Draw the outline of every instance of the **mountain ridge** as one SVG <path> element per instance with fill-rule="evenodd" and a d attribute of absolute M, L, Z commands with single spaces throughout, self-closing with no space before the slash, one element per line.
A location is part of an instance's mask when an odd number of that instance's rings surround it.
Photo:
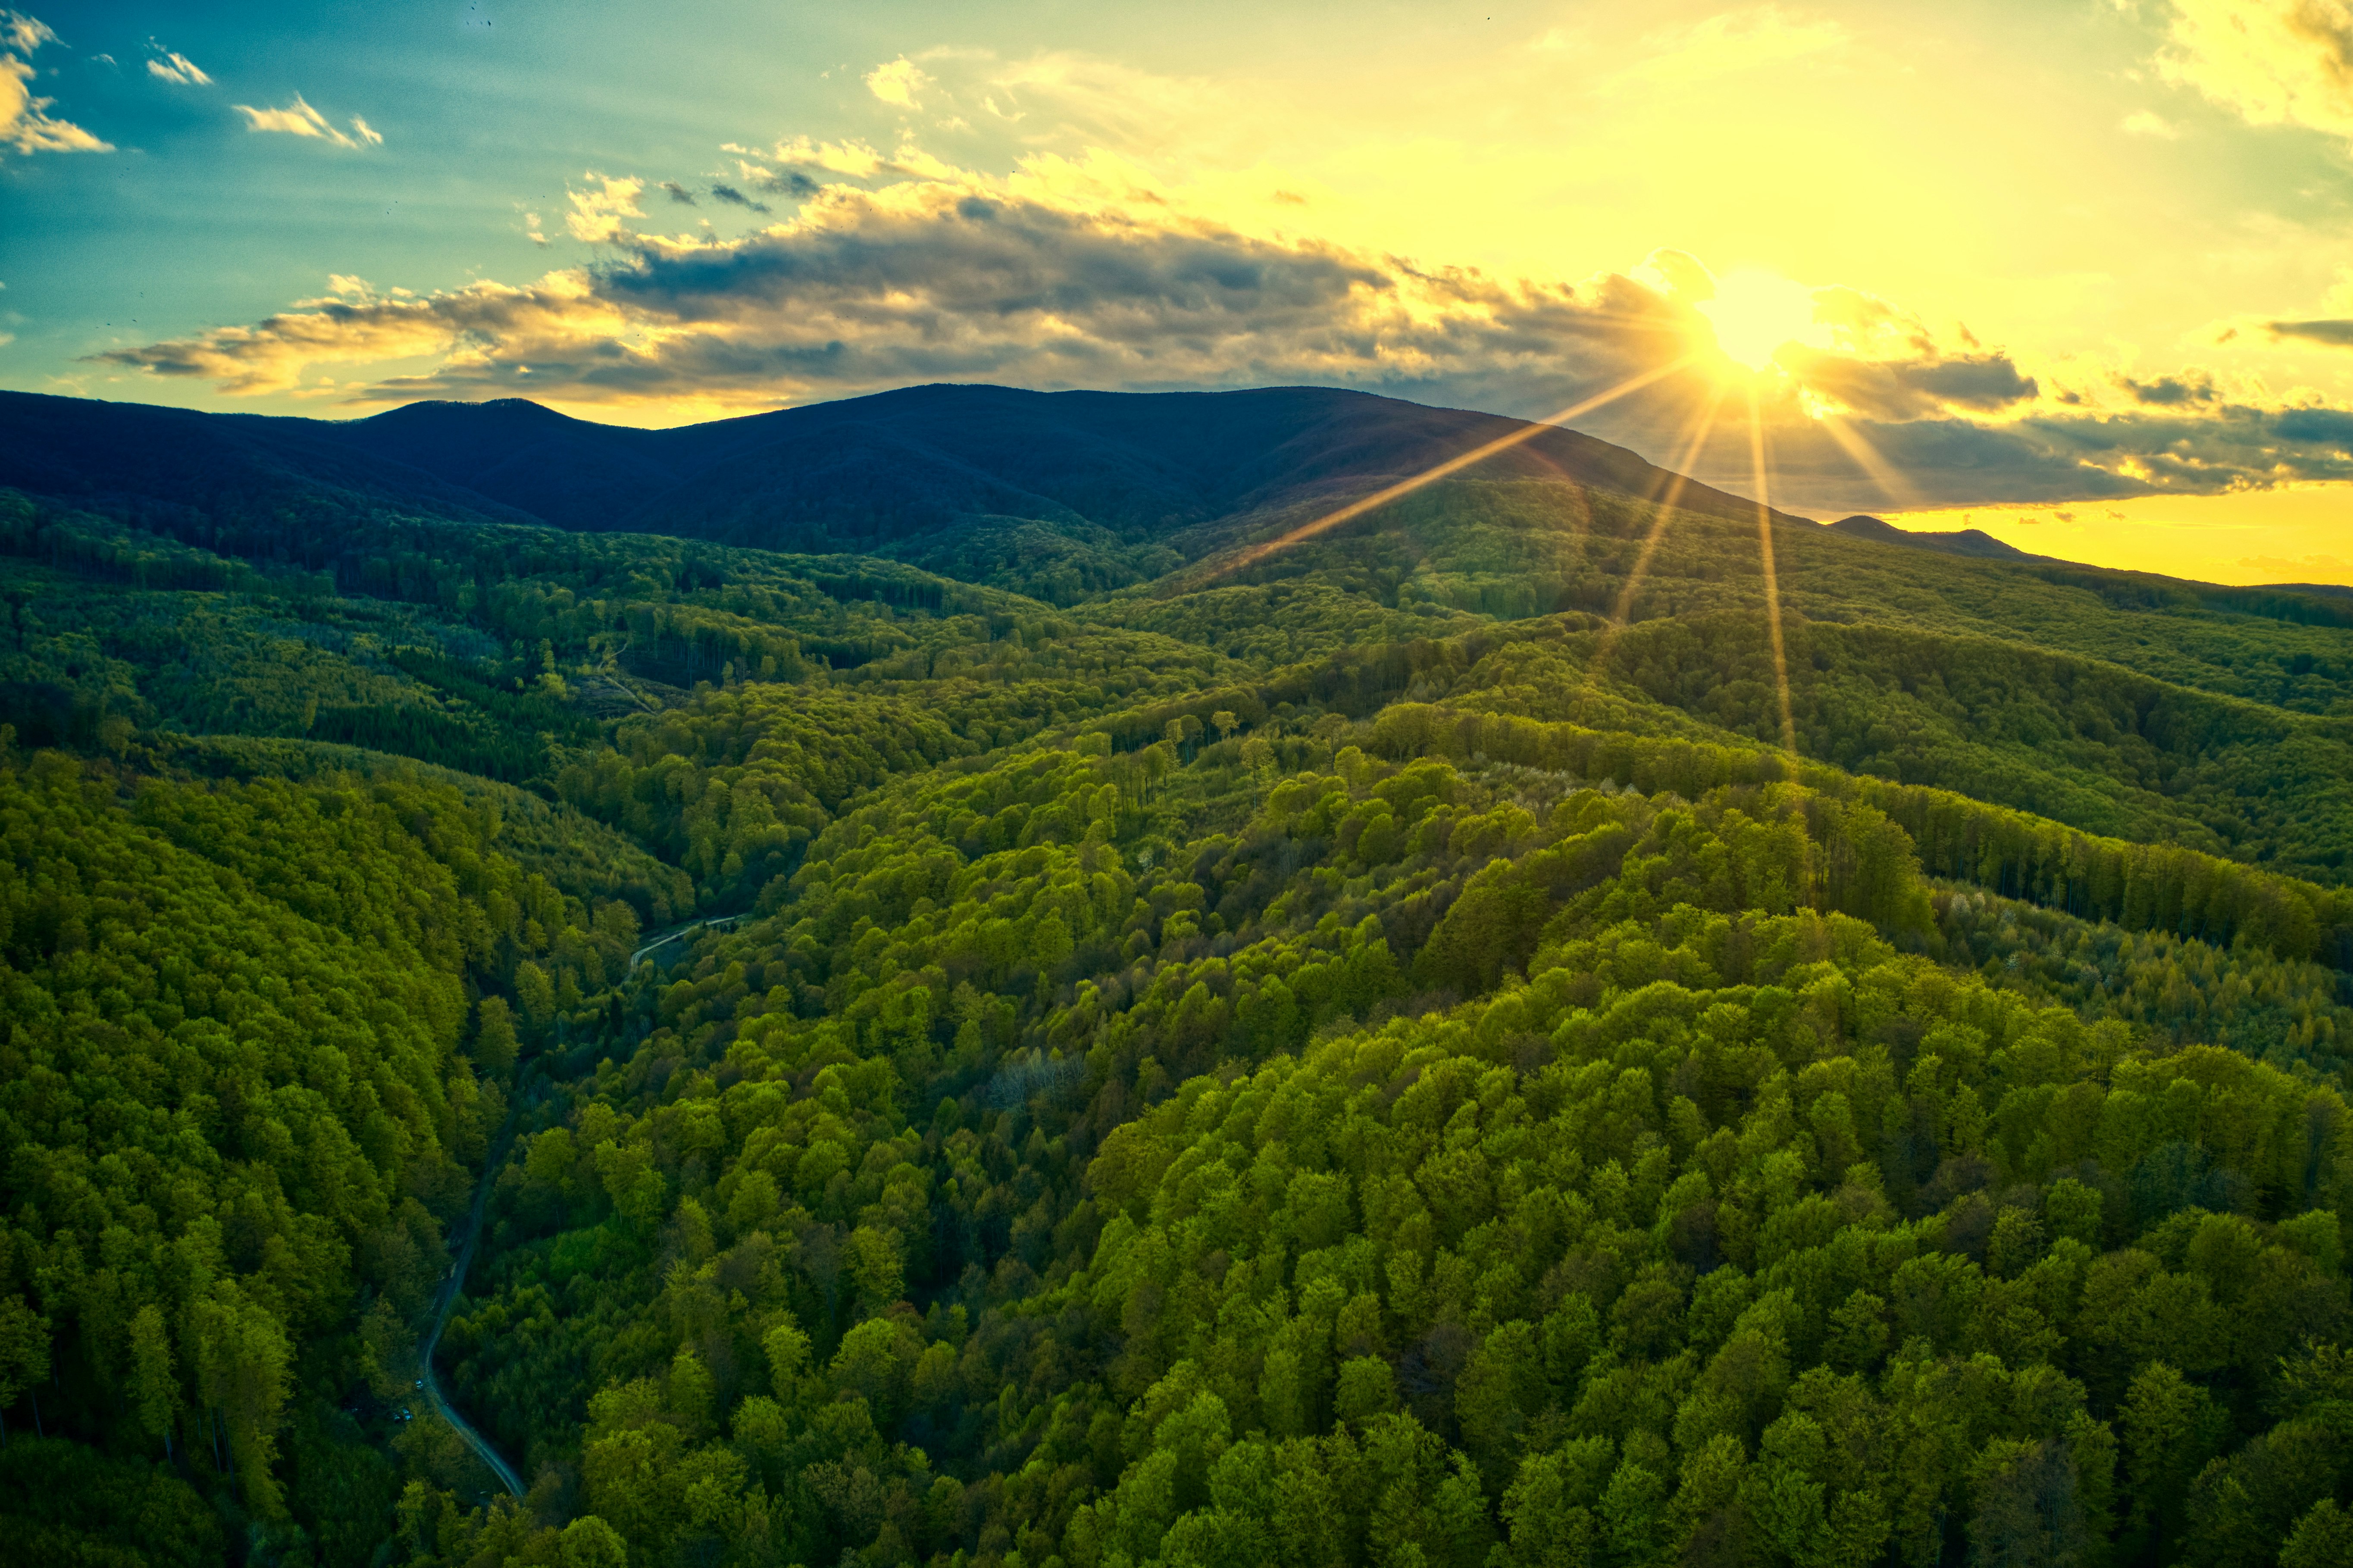
<path fill-rule="evenodd" d="M 1060 524 L 1095 523 L 1134 540 L 1262 511 L 1321 489 L 1354 495 L 1419 471 L 1529 422 L 1335 389 L 1291 387 L 1215 393 L 1037 393 L 994 386 L 939 384 L 661 430 L 591 424 L 522 399 L 417 403 L 351 422 L 210 414 L 16 393 L 0 397 L 0 484 L 65 498 L 122 491 L 177 501 L 209 475 L 301 473 L 372 501 L 417 503 L 438 514 L 535 521 L 572 530 L 659 532 L 775 548 L 845 539 L 883 542 L 976 516 L 1017 516 Z M 1754 501 L 1670 473 L 1629 450 L 1565 428 L 1546 428 L 1482 463 L 1484 476 L 1562 478 L 1636 497 L 1677 488 L 1683 510 L 1725 517 L 1754 517 Z M 92 444 L 104 436 L 137 439 L 147 454 L 127 475 Z"/>
<path fill-rule="evenodd" d="M 1872 514 L 1853 514 L 1825 526 L 1847 535 L 1895 545 L 1976 558 L 2042 563 L 2058 561 L 2062 558 L 2031 554 L 1977 529 L 1943 531 L 1903 530 Z"/>

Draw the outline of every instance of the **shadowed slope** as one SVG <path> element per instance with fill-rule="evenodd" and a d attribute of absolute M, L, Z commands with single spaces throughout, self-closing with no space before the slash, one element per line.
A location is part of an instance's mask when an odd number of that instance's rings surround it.
<path fill-rule="evenodd" d="M 1292 501 L 1354 495 L 1436 465 L 1523 422 L 1328 388 L 1279 388 L 1220 394 L 1033 393 L 998 387 L 933 385 L 671 430 L 639 430 L 575 420 L 522 400 L 419 404 L 353 423 L 218 416 L 21 395 L 0 395 L 0 482 L 38 493 L 250 509 L 258 497 L 309 483 L 374 503 L 513 521 L 520 514 L 565 528 L 665 532 L 772 547 L 875 547 L 988 515 L 1103 527 L 1133 542 Z M 1482 477 L 1560 479 L 1636 496 L 1662 490 L 1669 476 L 1633 453 L 1569 430 L 1548 430 L 1481 465 Z M 1752 503 L 1703 486 L 1687 485 L 1680 504 L 1710 516 L 1748 516 Z"/>

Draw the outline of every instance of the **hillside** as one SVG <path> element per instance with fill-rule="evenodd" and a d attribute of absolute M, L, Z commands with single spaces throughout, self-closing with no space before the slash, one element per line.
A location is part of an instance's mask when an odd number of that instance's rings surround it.
<path fill-rule="evenodd" d="M 1484 416 L 1300 389 L 1164 399 L 935 387 L 669 432 L 592 426 L 526 404 L 425 405 L 344 426 L 0 397 L 0 1518 L 28 1561 L 349 1564 L 1401 1564 L 2323 1563 L 2350 1493 L 2353 1162 L 2353 605 L 2316 591 L 2224 588 L 1773 519 L 1785 668 L 1776 674 L 1755 510 L 1564 431 L 1242 565 L 1243 546 L 1509 427 Z M 513 1496 L 420 1392 L 433 1331 L 441 1386 L 522 1482 Z"/>

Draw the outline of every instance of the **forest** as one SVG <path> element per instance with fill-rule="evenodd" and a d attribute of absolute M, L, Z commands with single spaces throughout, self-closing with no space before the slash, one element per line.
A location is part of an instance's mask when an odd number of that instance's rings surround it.
<path fill-rule="evenodd" d="M 176 479 L 162 455 L 128 491 L 0 489 L 0 1514 L 18 1560 L 106 1566 L 1103 1568 L 1291 1563 L 1388 1568 L 1620 1568 L 1638 1564 L 2340 1564 L 2353 1552 L 2353 620 L 2338 601 L 1910 549 L 1769 515 L 1781 575 L 1768 602 L 1753 511 L 1671 508 L 1626 475 L 1472 471 L 1232 571 L 1225 551 L 1293 525 L 1325 489 L 1196 510 L 1155 533 L 1116 508 L 934 494 L 930 531 L 864 538 L 805 495 L 783 550 L 724 527 L 590 531 L 269 472 L 268 488 Z"/>

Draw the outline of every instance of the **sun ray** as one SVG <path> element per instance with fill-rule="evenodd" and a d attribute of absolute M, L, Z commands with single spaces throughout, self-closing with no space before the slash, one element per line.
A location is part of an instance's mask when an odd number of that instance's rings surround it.
<path fill-rule="evenodd" d="M 1647 371 L 1559 411 L 1545 420 L 1522 425 L 1504 435 L 1294 528 L 1274 539 L 1250 547 L 1225 563 L 1203 573 L 1199 581 L 1206 584 L 1244 569 L 1282 550 L 1364 515 L 1419 489 L 1662 380 L 1689 365 L 1699 357 L 1695 353 Z"/>
<path fill-rule="evenodd" d="M 1761 563 L 1766 593 L 1767 619 L 1778 701 L 1782 743 L 1794 761 L 1798 753 L 1791 692 L 1785 650 L 1772 526 L 1773 522 L 1764 429 L 1753 387 L 1748 397 L 1748 425 L 1757 513 Z"/>
<path fill-rule="evenodd" d="M 1882 491 L 1888 500 L 1900 510 L 1912 510 L 1916 504 L 1916 493 L 1902 474 L 1873 444 L 1841 416 L 1823 413 L 1816 421 Z"/>
<path fill-rule="evenodd" d="M 1722 384 L 1717 384 L 1694 424 L 1692 436 L 1665 471 L 1665 481 L 1649 499 L 1655 510 L 1651 527 L 1641 548 L 1611 616 L 1599 633 L 1587 670 L 1585 701 L 1599 693 L 1602 674 L 1619 635 L 1626 628 L 1634 596 L 1670 522 L 1688 477 L 1687 472 L 1712 434 L 1715 416 L 1726 393 Z"/>
<path fill-rule="evenodd" d="M 1712 435 L 1715 416 L 1726 393 L 1720 384 L 1711 395 L 1697 421 L 1694 436 L 1669 467 L 1669 478 L 1654 505 L 1656 515 L 1635 561 L 1611 617 L 1613 630 L 1627 626 L 1635 595 L 1662 539 L 1683 489 L 1689 482 L 1688 471 Z"/>

